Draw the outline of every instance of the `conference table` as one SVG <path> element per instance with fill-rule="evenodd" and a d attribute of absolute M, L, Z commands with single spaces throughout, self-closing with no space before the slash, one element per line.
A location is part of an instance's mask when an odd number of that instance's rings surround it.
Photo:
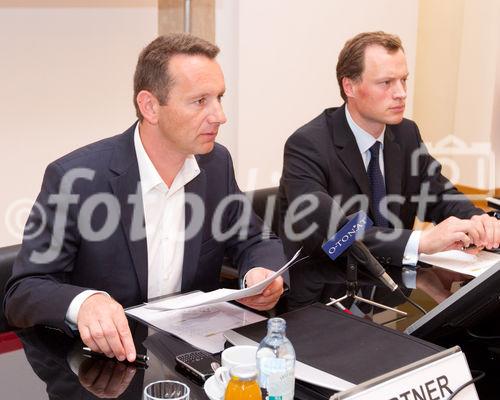
<path fill-rule="evenodd" d="M 111 360 L 83 357 L 82 344 L 79 339 L 70 337 L 57 330 L 40 327 L 0 334 L 0 376 L 1 398 L 8 399 L 87 399 L 114 398 L 136 400 L 142 399 L 143 388 L 149 383 L 159 380 L 172 379 L 186 383 L 191 389 L 191 400 L 204 400 L 208 399 L 201 385 L 176 369 L 175 362 L 175 354 L 190 350 L 190 346 L 176 338 L 164 333 L 159 333 L 132 320 L 131 326 L 138 353 L 146 354 L 150 357 L 148 369 L 131 367 Z M 461 346 L 467 356 L 471 369 L 480 369 L 486 372 L 486 377 L 476 384 L 480 399 L 498 399 L 500 395 L 500 381 L 497 377 L 500 370 L 500 340 L 484 342 L 476 340 L 465 340 Z M 296 393 L 296 398 L 307 400 L 327 398 L 306 390 L 302 387 Z"/>
<path fill-rule="evenodd" d="M 190 400 L 204 400 L 208 399 L 201 385 L 178 371 L 175 365 L 174 353 L 169 354 L 167 349 L 159 358 L 141 344 L 156 332 L 144 326 L 132 321 L 131 326 L 138 354 L 146 354 L 150 357 L 147 368 L 125 364 L 99 357 L 85 357 L 82 350 L 83 344 L 79 339 L 70 337 L 57 330 L 40 327 L 0 334 L 0 373 L 1 399 L 88 399 L 111 398 L 137 400 L 142 399 L 144 387 L 149 383 L 160 380 L 176 380 L 186 383 L 191 389 Z M 182 345 L 180 340 L 170 336 L 169 340 L 177 341 Z"/>

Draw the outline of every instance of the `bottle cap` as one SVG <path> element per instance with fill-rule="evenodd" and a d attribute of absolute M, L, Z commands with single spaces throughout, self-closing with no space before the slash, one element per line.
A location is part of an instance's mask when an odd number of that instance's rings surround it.
<path fill-rule="evenodd" d="M 231 377 L 235 377 L 243 381 L 251 381 L 256 380 L 257 376 L 257 371 L 255 367 L 256 366 L 246 365 L 239 365 L 237 366 L 231 367 L 229 372 L 230 372 Z"/>
<path fill-rule="evenodd" d="M 275 317 L 274 318 L 270 318 L 267 323 L 268 330 L 275 332 L 284 332 L 286 328 L 286 322 L 283 318 Z"/>

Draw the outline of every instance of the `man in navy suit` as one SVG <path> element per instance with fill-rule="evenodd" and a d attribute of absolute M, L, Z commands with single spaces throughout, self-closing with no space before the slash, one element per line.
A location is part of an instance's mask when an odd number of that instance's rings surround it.
<path fill-rule="evenodd" d="M 280 204 L 282 220 L 286 222 L 288 210 L 293 210 L 300 200 L 313 193 L 322 193 L 347 214 L 364 209 L 374 222 L 374 227 L 366 232 L 364 242 L 383 266 L 394 269 L 395 276 L 410 289 L 418 285 L 439 302 L 449 295 L 449 286 L 455 277 L 427 269 L 415 270 L 420 253 L 428 254 L 475 245 L 479 248 L 498 248 L 500 240 L 500 222 L 478 209 L 441 174 L 441 165 L 427 152 L 416 123 L 403 117 L 406 103 L 408 70 L 402 43 L 397 36 L 381 32 L 364 32 L 348 40 L 340 53 L 337 65 L 337 78 L 344 105 L 326 110 L 292 134 L 285 145 L 283 172 L 280 184 Z M 287 301 L 290 307 L 300 307 L 318 300 L 326 301 L 345 292 L 344 287 L 334 284 L 342 281 L 339 271 L 324 254 L 317 243 L 325 239 L 325 233 L 318 230 L 312 235 L 320 238 L 296 239 L 285 222 L 281 234 L 287 254 L 291 254 L 302 245 L 311 258 L 307 262 L 293 268 L 290 273 L 292 289 Z M 421 220 L 436 224 L 424 231 L 412 230 L 416 216 Z M 304 222 L 315 222 L 321 226 L 325 221 L 314 221 L 304 217 Z"/>
<path fill-rule="evenodd" d="M 227 121 L 220 102 L 226 88 L 222 72 L 215 58 L 220 49 L 206 41 L 187 34 L 173 34 L 157 38 L 144 49 L 139 57 L 134 78 L 134 103 L 139 121 L 122 134 L 81 148 L 50 164 L 45 173 L 41 190 L 26 226 L 32 230 L 30 235 L 26 231 L 21 250 L 6 290 L 5 309 L 8 321 L 14 326 L 25 327 L 41 324 L 57 327 L 69 333 L 77 327 L 83 341 L 94 350 L 131 361 L 135 359 L 135 349 L 123 308 L 160 296 L 181 291 L 217 289 L 223 257 L 229 257 L 238 268 L 242 282 L 251 285 L 264 279 L 285 262 L 282 247 L 277 236 L 263 237 L 262 222 L 255 216 L 236 183 L 231 159 L 227 149 L 215 143 L 219 126 Z M 260 294 L 240 301 L 258 311 L 273 308 L 283 291 L 283 280 L 280 276 Z"/>

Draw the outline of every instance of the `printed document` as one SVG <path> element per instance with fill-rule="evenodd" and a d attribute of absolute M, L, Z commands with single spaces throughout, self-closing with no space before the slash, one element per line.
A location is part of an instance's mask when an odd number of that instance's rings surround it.
<path fill-rule="evenodd" d="M 126 314 L 146 323 L 160 330 L 167 332 L 176 336 L 196 347 L 211 353 L 217 353 L 223 350 L 225 339 L 222 332 L 232 329 L 264 320 L 266 318 L 253 312 L 229 303 L 220 303 L 218 304 L 206 305 L 180 310 L 161 311 L 147 308 L 145 305 L 125 310 Z"/>
<path fill-rule="evenodd" d="M 500 254 L 485 251 L 481 251 L 476 255 L 469 254 L 462 251 L 454 250 L 440 252 L 430 255 L 422 254 L 418 257 L 420 261 L 445 269 L 476 277 L 494 265 L 500 262 Z"/>

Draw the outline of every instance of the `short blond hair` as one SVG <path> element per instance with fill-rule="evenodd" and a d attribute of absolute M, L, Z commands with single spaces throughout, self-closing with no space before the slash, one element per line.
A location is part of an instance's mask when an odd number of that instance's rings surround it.
<path fill-rule="evenodd" d="M 384 47 L 388 52 L 392 53 L 400 50 L 404 51 L 400 38 L 396 35 L 389 34 L 382 31 L 366 32 L 357 35 L 346 42 L 343 48 L 340 52 L 336 68 L 337 78 L 341 95 L 344 101 L 348 100 L 343 88 L 342 82 L 345 77 L 355 81 L 360 78 L 364 70 L 364 57 L 366 48 L 373 45 L 378 45 Z"/>

